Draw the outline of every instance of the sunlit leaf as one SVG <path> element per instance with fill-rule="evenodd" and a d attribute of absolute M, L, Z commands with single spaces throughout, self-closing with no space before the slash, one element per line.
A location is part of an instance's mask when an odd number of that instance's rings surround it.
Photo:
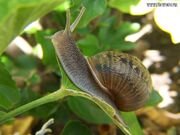
<path fill-rule="evenodd" d="M 180 7 L 179 6 L 177 7 L 161 8 L 163 7 L 156 8 L 156 9 L 154 13 L 154 18 L 156 23 L 160 28 L 161 29 L 166 32 L 168 32 L 171 36 L 172 42 L 175 44 L 180 43 L 180 15 L 179 16 L 180 12 Z M 180 1 L 176 1 L 178 5 L 180 5 Z"/>
<path fill-rule="evenodd" d="M 0 0 L 0 29 L 0 39 L 1 43 L 0 48 L 0 54 L 3 52 L 6 47 L 15 37 L 16 36 L 30 23 L 36 20 L 40 17 L 41 17 L 50 11 L 58 5 L 64 1 L 65 0 L 33 0 L 29 1 L 11 0 L 8 1 Z"/>
<path fill-rule="evenodd" d="M 131 12 L 131 8 L 132 6 L 136 6 L 140 0 L 109 0 L 109 3 L 108 3 L 110 7 L 116 8 L 121 11 L 126 13 L 130 13 Z"/>
<path fill-rule="evenodd" d="M 140 0 L 125 0 L 127 1 L 123 0 L 110 0 L 109 2 L 109 6 L 113 8 L 115 8 L 121 11 L 121 12 L 128 13 L 132 15 L 143 15 L 148 13 L 152 11 L 154 8 L 153 6 L 149 6 L 146 4 L 151 3 L 152 3 L 152 1 Z M 156 2 L 159 0 L 155 1 Z"/>
<path fill-rule="evenodd" d="M 154 1 L 140 0 L 139 1 L 137 5 L 134 5 L 130 6 L 130 11 L 128 12 L 132 15 L 144 15 L 152 11 L 153 11 L 154 7 L 152 6 L 148 6 L 148 3 L 154 3 L 152 2 Z M 160 0 L 156 0 L 156 1 L 153 2 L 158 2 Z"/>
<path fill-rule="evenodd" d="M 10 71 L 14 68 L 14 62 L 7 56 L 6 55 L 2 55 L 1 57 L 0 55 L 0 60 L 4 65 L 7 70 Z"/>
<path fill-rule="evenodd" d="M 61 11 L 59 12 L 65 11 L 69 8 L 70 8 L 71 3 L 70 2 L 72 1 L 69 0 L 64 1 L 61 5 L 60 5 L 56 8 L 54 9 L 57 11 Z"/>

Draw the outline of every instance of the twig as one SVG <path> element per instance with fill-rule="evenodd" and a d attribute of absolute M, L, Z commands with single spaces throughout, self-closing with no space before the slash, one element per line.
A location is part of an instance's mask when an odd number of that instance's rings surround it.
<path fill-rule="evenodd" d="M 54 123 L 54 119 L 52 118 L 48 120 L 42 127 L 39 131 L 37 131 L 35 135 L 45 135 L 46 133 L 50 133 L 53 131 L 49 128 L 47 127 Z"/>

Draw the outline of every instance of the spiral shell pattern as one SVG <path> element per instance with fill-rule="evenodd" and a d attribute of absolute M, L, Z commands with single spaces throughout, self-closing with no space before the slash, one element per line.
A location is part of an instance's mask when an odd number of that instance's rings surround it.
<path fill-rule="evenodd" d="M 107 51 L 98 54 L 87 59 L 91 70 L 95 78 L 106 91 L 108 90 L 108 93 L 111 93 L 111 95 L 117 107 L 122 111 L 132 111 L 138 109 L 144 105 L 149 97 L 150 90 L 152 89 L 151 77 L 148 71 L 143 65 L 139 59 L 135 57 L 125 53 L 121 53 L 116 51 Z"/>

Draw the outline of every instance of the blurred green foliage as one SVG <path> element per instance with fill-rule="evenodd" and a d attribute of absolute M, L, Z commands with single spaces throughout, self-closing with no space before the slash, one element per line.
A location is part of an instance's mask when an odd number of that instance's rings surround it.
<path fill-rule="evenodd" d="M 61 75 L 58 69 L 58 64 L 53 46 L 50 40 L 45 38 L 46 36 L 50 36 L 56 31 L 63 29 L 65 24 L 65 10 L 70 7 L 72 14 L 72 21 L 75 19 L 82 5 L 86 6 L 86 11 L 76 30 L 73 34 L 76 40 L 77 45 L 85 56 L 91 56 L 103 51 L 112 50 L 125 51 L 129 51 L 135 48 L 136 44 L 131 42 L 127 42 L 123 39 L 128 35 L 139 31 L 140 27 L 140 24 L 135 22 L 127 22 L 122 19 L 122 13 L 129 13 L 130 6 L 137 4 L 140 0 L 129 0 L 125 2 L 123 0 L 117 1 L 119 0 L 98 0 L 94 1 L 90 0 L 38 0 L 40 1 L 32 0 L 27 1 L 25 0 L 18 0 L 8 1 L 0 0 L 0 24 L 0 38 L 1 42 L 0 49 L 0 55 L 14 38 L 22 32 L 24 37 L 32 37 L 33 41 L 32 48 L 36 48 L 34 44 L 40 44 L 42 49 L 43 55 L 42 59 L 40 59 L 35 55 L 21 54 L 15 57 L 8 56 L 8 54 L 1 55 L 0 72 L 0 116 L 4 115 L 4 111 L 21 106 L 58 89 L 59 87 L 59 83 L 51 83 L 50 80 L 45 80 L 46 75 L 50 78 L 57 79 L 61 78 L 61 83 L 64 87 L 75 90 L 79 90 L 68 78 L 61 67 Z M 69 97 L 60 102 L 55 102 L 46 104 L 27 112 L 25 115 L 32 115 L 38 118 L 45 119 L 52 117 L 57 121 L 61 123 L 66 124 L 61 134 L 62 135 L 67 135 L 73 133 L 78 135 L 83 134 L 92 134 L 84 124 L 76 121 L 72 121 L 72 115 L 74 114 L 83 121 L 96 124 L 107 124 L 112 123 L 111 118 L 106 114 L 93 102 L 87 99 L 80 97 Z M 52 10 L 52 12 L 45 17 L 48 17 L 47 24 L 50 23 L 58 25 L 58 28 L 45 26 L 42 30 L 36 30 L 36 28 L 32 28 L 33 32 L 23 31 L 24 28 L 33 21 L 41 17 Z M 133 135 L 138 135 L 143 134 L 137 119 L 135 113 L 131 112 L 129 113 L 121 113 L 122 117 L 128 125 Z M 146 106 L 153 106 L 157 104 L 161 101 L 161 96 L 155 91 L 153 91 L 149 100 Z M 25 84 L 18 89 L 11 77 L 16 78 L 21 78 Z M 117 8 L 122 12 L 120 12 L 111 8 Z M 41 87 L 37 90 L 33 87 L 39 86 Z"/>
<path fill-rule="evenodd" d="M 43 52 L 43 56 L 42 60 L 44 64 L 53 68 L 56 69 L 58 68 L 58 66 L 57 62 L 54 48 L 50 40 L 46 39 L 48 40 L 45 40 L 45 37 L 48 36 L 52 35 L 52 31 L 48 30 L 43 30 L 45 31 L 37 31 L 35 34 L 36 42 L 40 44 L 41 44 Z"/>
<path fill-rule="evenodd" d="M 150 96 L 148 101 L 146 102 L 146 106 L 153 106 L 161 102 L 162 101 L 162 97 L 160 95 L 157 91 L 153 89 Z"/>
<path fill-rule="evenodd" d="M 129 112 L 121 112 L 121 114 L 127 123 L 128 126 L 130 126 L 130 132 L 134 135 L 143 135 L 144 134 L 141 128 L 141 126 L 140 126 L 138 121 L 136 115 L 133 114 L 135 113 Z"/>
<path fill-rule="evenodd" d="M 18 89 L 15 84 L 15 83 L 12 79 L 12 78 L 8 72 L 4 67 L 2 63 L 0 61 L 0 110 L 5 110 L 12 109 L 19 100 L 20 98 L 20 94 Z"/>
<path fill-rule="evenodd" d="M 65 126 L 65 127 L 61 133 L 60 135 L 92 135 L 92 134 L 89 128 L 85 125 L 78 121 L 69 121 Z"/>
<path fill-rule="evenodd" d="M 109 0 L 109 6 L 114 7 L 112 8 L 116 8 L 123 12 L 128 13 L 130 13 L 131 9 L 131 7 L 136 5 L 141 1 L 139 0 Z"/>
<path fill-rule="evenodd" d="M 82 4 L 85 8 L 86 6 L 86 10 L 83 16 L 83 17 L 80 22 L 78 26 L 79 27 L 86 27 L 90 21 L 94 19 L 98 16 L 102 15 L 103 13 L 106 9 L 107 3 L 106 5 L 106 0 L 94 0 L 96 1 L 88 0 L 70 0 L 72 1 L 72 5 L 71 10 L 73 14 L 72 13 L 72 18 L 75 19 L 75 18 L 79 12 L 78 10 L 80 6 L 81 8 Z"/>
<path fill-rule="evenodd" d="M 68 104 L 71 110 L 79 117 L 91 123 L 100 124 L 105 124 L 112 123 L 112 120 L 99 108 L 95 104 L 84 98 L 80 97 L 69 97 L 68 100 Z M 82 108 L 86 108 L 87 109 L 82 109 Z"/>

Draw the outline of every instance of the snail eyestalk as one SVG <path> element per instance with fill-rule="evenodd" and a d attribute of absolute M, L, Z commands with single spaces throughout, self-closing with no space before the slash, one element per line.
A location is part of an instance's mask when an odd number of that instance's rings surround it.
<path fill-rule="evenodd" d="M 69 36 L 71 31 L 70 28 L 70 12 L 69 8 L 66 12 L 66 25 L 64 33 L 67 33 Z"/>
<path fill-rule="evenodd" d="M 77 26 L 84 13 L 86 9 L 84 6 L 81 8 L 81 10 L 78 16 L 71 26 L 70 27 L 70 31 L 73 32 Z"/>

